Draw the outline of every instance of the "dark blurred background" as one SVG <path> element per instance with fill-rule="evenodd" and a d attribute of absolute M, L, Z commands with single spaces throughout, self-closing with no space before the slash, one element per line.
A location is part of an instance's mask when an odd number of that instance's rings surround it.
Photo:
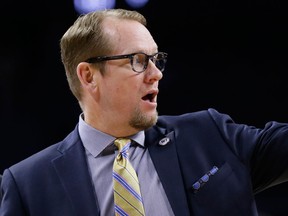
<path fill-rule="evenodd" d="M 288 14 L 288 2 L 277 0 L 191 0 L 181 1 L 151 0 L 145 6 L 135 9 L 145 15 L 148 21 L 148 26 L 161 51 L 169 52 L 168 61 L 164 76 L 160 84 L 160 94 L 158 98 L 158 113 L 175 115 L 213 107 L 228 114 L 237 122 L 263 127 L 266 122 L 272 120 L 288 122 L 288 105 L 286 101 L 288 86 L 286 80 L 288 68 Z M 60 58 L 59 41 L 63 34 L 79 15 L 74 9 L 73 1 L 63 0 L 38 1 L 34 0 L 22 1 L 1 1 L 0 26 L 1 30 L 0 61 L 0 129 L 1 139 L 0 173 L 9 166 L 62 139 L 76 126 L 80 112 L 78 104 L 70 92 Z M 257 201 L 262 215 L 288 216 L 288 184 L 282 184 L 257 195 Z M 115 7 L 133 9 L 123 0 L 117 0 Z"/>

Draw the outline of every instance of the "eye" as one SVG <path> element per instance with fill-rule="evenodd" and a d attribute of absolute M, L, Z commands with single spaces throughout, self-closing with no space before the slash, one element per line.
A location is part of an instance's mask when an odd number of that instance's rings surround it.
<path fill-rule="evenodd" d="M 134 57 L 134 62 L 135 64 L 139 64 L 143 65 L 145 63 L 146 57 L 144 54 L 136 54 Z"/>

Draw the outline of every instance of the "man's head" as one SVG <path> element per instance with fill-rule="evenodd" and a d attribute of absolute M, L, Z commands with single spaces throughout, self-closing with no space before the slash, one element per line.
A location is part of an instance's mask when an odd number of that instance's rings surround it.
<path fill-rule="evenodd" d="M 162 73 L 166 60 L 166 53 L 158 53 L 158 47 L 150 33 L 146 27 L 146 20 L 142 15 L 135 11 L 129 11 L 121 9 L 112 9 L 101 11 L 93 12 L 79 17 L 63 36 L 61 40 L 61 54 L 67 77 L 71 90 L 79 102 L 85 117 L 85 121 L 102 131 L 115 136 L 119 136 L 128 135 L 149 127 L 156 123 L 157 117 L 156 107 L 157 107 L 156 97 L 158 93 L 158 82 L 162 77 Z"/>
<path fill-rule="evenodd" d="M 61 56 L 67 75 L 68 82 L 71 90 L 75 97 L 79 100 L 81 99 L 81 92 L 80 83 L 76 73 L 77 67 L 79 63 L 84 61 L 91 57 L 107 55 L 113 52 L 114 46 L 111 40 L 115 39 L 107 37 L 104 26 L 103 28 L 103 21 L 108 17 L 114 17 L 121 20 L 122 19 L 134 20 L 146 26 L 146 20 L 144 16 L 139 13 L 135 11 L 126 10 L 120 9 L 112 9 L 110 10 L 105 10 L 101 11 L 91 12 L 87 14 L 79 16 L 72 26 L 68 29 L 61 39 L 60 43 L 61 51 Z"/>

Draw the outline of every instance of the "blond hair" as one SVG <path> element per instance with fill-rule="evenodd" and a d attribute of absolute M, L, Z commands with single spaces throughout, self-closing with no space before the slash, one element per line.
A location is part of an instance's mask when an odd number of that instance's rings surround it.
<path fill-rule="evenodd" d="M 144 16 L 137 12 L 123 9 L 107 9 L 105 10 L 92 12 L 79 16 L 74 23 L 65 33 L 62 37 L 60 42 L 61 54 L 61 58 L 65 69 L 68 82 L 70 89 L 79 102 L 81 99 L 81 87 L 79 79 L 78 79 L 76 70 L 79 63 L 84 61 L 92 57 L 98 56 L 107 55 L 113 51 L 113 48 L 111 44 L 112 38 L 109 38 L 102 29 L 106 27 L 102 25 L 104 19 L 108 17 L 114 17 L 118 19 L 123 19 L 134 20 L 146 26 L 146 20 Z"/>

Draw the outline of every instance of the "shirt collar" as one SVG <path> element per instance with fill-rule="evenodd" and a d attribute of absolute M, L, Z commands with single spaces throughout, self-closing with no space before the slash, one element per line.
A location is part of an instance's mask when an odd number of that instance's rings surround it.
<path fill-rule="evenodd" d="M 115 139 L 116 138 L 112 136 L 102 132 L 94 128 L 88 124 L 84 121 L 84 115 L 82 112 L 79 117 L 79 134 L 85 148 L 95 157 L 96 157 L 105 150 L 108 146 L 112 144 Z M 144 131 L 141 131 L 129 137 L 136 142 L 143 147 L 144 147 L 144 143 L 145 137 Z"/>

